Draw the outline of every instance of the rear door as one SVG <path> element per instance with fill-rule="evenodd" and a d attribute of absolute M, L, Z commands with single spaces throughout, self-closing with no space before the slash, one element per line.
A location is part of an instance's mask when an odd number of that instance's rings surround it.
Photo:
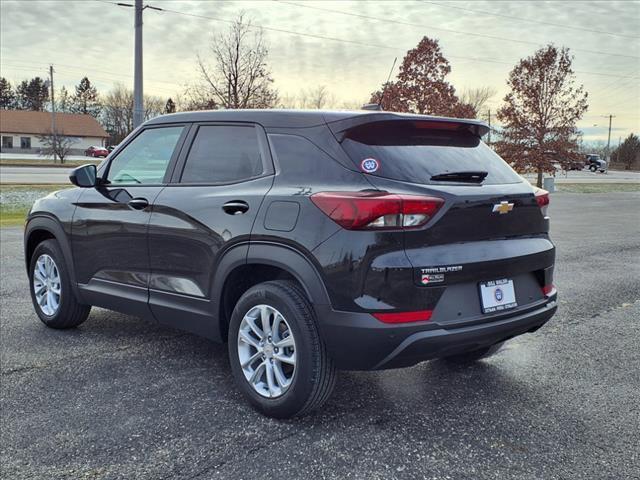
<path fill-rule="evenodd" d="M 251 231 L 260 206 L 273 181 L 273 166 L 262 127 L 251 124 L 210 124 L 202 123 L 192 127 L 171 182 L 155 199 L 149 226 L 149 249 L 151 266 L 150 287 L 150 307 L 159 322 L 212 338 L 218 338 L 218 332 L 212 319 L 217 317 L 218 307 L 213 301 L 212 283 L 217 266 L 224 254 L 234 249 L 236 257 L 245 258 Z"/>

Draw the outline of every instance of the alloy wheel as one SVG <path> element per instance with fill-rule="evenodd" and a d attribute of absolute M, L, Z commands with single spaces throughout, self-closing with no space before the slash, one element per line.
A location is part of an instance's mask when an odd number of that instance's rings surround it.
<path fill-rule="evenodd" d="M 296 346 L 292 330 L 283 315 L 277 310 L 271 306 L 262 304 L 251 308 L 244 317 L 240 325 L 237 344 L 237 348 L 240 365 L 246 379 L 255 391 L 262 396 L 270 398 L 280 397 L 285 393 L 292 383 L 296 367 Z"/>
<path fill-rule="evenodd" d="M 61 279 L 59 270 L 53 258 L 47 254 L 42 254 L 36 261 L 33 274 L 33 288 L 37 304 L 43 313 L 48 316 L 54 316 L 57 312 L 60 306 L 61 293 Z"/>

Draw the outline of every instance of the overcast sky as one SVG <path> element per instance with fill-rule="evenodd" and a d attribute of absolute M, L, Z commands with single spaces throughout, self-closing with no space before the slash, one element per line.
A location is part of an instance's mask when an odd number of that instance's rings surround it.
<path fill-rule="evenodd" d="M 400 60 L 425 35 L 437 38 L 453 69 L 449 78 L 460 94 L 465 88 L 492 86 L 499 92 L 489 103 L 495 111 L 506 91 L 505 80 L 514 64 L 548 42 L 569 47 L 575 56 L 574 69 L 590 95 L 590 108 L 581 124 L 586 140 L 606 139 L 608 120 L 601 116 L 613 114 L 612 144 L 632 132 L 640 132 L 640 2 L 632 1 L 445 1 L 275 1 L 191 1 L 148 0 L 148 4 L 206 18 L 149 10 L 144 11 L 144 93 L 174 97 L 196 78 L 195 59 L 197 52 L 206 57 L 212 34 L 227 30 L 229 21 L 244 10 L 259 26 L 345 40 L 353 43 L 266 30 L 264 34 L 270 48 L 269 63 L 280 95 L 296 95 L 301 89 L 325 85 L 339 101 L 362 102 L 385 80 L 395 56 Z M 98 0 L 16 1 L 0 0 L 0 74 L 14 82 L 37 75 L 46 76 L 49 63 L 55 65 L 57 86 L 73 87 L 85 74 L 104 92 L 117 82 L 133 87 L 133 10 Z M 345 12 L 373 18 L 365 18 L 338 13 Z"/>

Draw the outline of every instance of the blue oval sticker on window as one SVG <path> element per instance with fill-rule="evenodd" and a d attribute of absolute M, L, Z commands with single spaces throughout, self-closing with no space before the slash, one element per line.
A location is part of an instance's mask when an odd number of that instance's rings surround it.
<path fill-rule="evenodd" d="M 372 173 L 376 172 L 379 168 L 379 163 L 376 159 L 372 158 L 367 158 L 363 160 L 362 161 L 360 165 L 362 170 L 367 173 Z"/>

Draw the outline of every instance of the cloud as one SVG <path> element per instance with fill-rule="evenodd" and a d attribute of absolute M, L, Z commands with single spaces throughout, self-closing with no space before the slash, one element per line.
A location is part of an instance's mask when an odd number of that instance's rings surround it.
<path fill-rule="evenodd" d="M 507 73 L 519 59 L 532 54 L 538 46 L 551 42 L 573 48 L 575 71 L 640 76 L 640 59 L 590 53 L 585 50 L 615 53 L 640 57 L 640 42 L 637 30 L 640 19 L 640 4 L 626 1 L 593 2 L 481 1 L 476 2 L 350 1 L 307 2 L 303 5 L 380 18 L 384 21 L 361 18 L 274 1 L 230 1 L 226 2 L 149 0 L 150 4 L 169 10 L 230 20 L 243 10 L 258 24 L 269 27 L 343 39 L 387 48 L 337 42 L 270 31 L 264 31 L 270 50 L 270 64 L 278 90 L 293 95 L 303 89 L 325 84 L 339 100 L 363 101 L 385 80 L 394 56 L 400 58 L 425 35 L 438 38 L 452 65 L 451 82 L 459 89 L 489 85 L 499 89 L 490 106 L 496 108 L 505 94 Z M 131 85 L 133 65 L 133 10 L 106 3 L 83 1 L 4 1 L 0 2 L 0 63 L 2 74 L 13 81 L 38 74 L 44 76 L 49 62 L 55 63 L 58 81 L 71 86 L 86 74 L 104 91 L 116 81 Z M 206 56 L 214 32 L 223 32 L 229 27 L 226 22 L 147 9 L 144 13 L 145 92 L 166 97 L 181 92 L 185 85 L 196 78 L 195 57 L 198 52 Z M 640 130 L 640 81 L 578 72 L 577 77 L 590 93 L 590 115 L 617 114 L 616 125 L 626 133 Z M 586 30 L 564 28 L 495 16 L 491 13 L 563 24 Z M 594 29 L 637 36 L 628 38 L 597 33 Z M 478 36 L 487 35 L 534 43 L 530 44 Z M 400 25 L 389 20 L 416 23 L 420 27 Z M 585 119 L 585 129 L 591 119 Z"/>

